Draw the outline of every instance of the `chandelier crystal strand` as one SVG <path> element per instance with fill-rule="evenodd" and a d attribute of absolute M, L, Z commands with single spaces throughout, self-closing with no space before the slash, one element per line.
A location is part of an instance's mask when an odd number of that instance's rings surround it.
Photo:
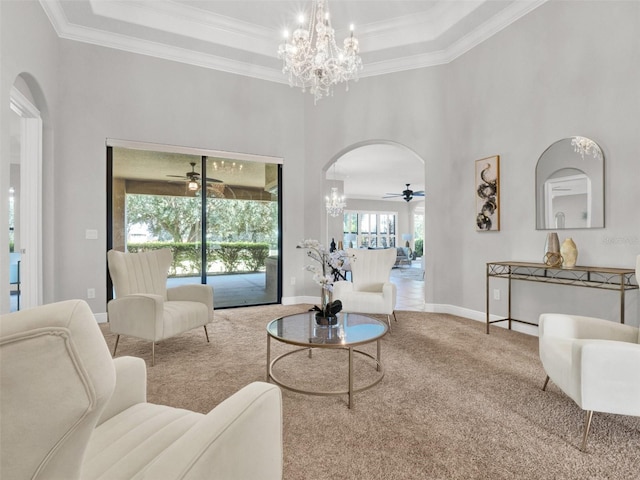
<path fill-rule="evenodd" d="M 285 42 L 279 46 L 278 55 L 283 61 L 283 73 L 287 75 L 290 86 L 301 87 L 304 93 L 308 89 L 314 97 L 314 104 L 324 96 L 332 95 L 334 84 L 345 82 L 348 91 L 348 80 L 358 81 L 358 72 L 363 69 L 362 61 L 359 55 L 359 42 L 353 35 L 353 25 L 350 26 L 351 34 L 344 41 L 342 49 L 337 46 L 326 0 L 316 0 L 313 4 L 307 28 L 303 28 L 304 18 L 299 18 L 300 26 L 295 29 L 290 40 L 285 31 Z"/>
<path fill-rule="evenodd" d="M 332 187 L 330 196 L 326 196 L 326 205 L 327 213 L 333 217 L 336 217 L 341 214 L 346 206 L 344 196 L 339 196 L 337 187 Z"/>

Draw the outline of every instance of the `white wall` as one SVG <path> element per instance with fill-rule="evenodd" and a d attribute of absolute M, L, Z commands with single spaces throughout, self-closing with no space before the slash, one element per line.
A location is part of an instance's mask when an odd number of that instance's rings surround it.
<path fill-rule="evenodd" d="M 392 141 L 408 147 L 425 161 L 426 192 L 426 301 L 431 304 L 484 312 L 484 273 L 487 260 L 540 260 L 547 232 L 535 230 L 534 171 L 538 156 L 556 139 L 580 134 L 598 141 L 605 153 L 606 229 L 571 231 L 579 249 L 579 264 L 631 267 L 640 251 L 640 199 L 637 133 L 640 114 L 640 41 L 640 4 L 633 2 L 554 2 L 545 4 L 449 65 L 362 79 L 346 93 L 339 87 L 334 96 L 314 105 L 311 97 L 285 86 L 55 38 L 37 2 L 1 2 L 2 73 L 0 126 L 2 157 L 6 155 L 8 90 L 17 73 L 27 71 L 35 78 L 52 106 L 52 128 L 55 135 L 55 164 L 49 157 L 45 173 L 45 208 L 50 210 L 45 229 L 45 262 L 54 262 L 45 275 L 45 301 L 85 296 L 87 287 L 95 287 L 99 297 L 90 304 L 95 312 L 105 312 L 105 138 L 117 138 L 278 156 L 284 158 L 284 296 L 292 298 L 315 294 L 317 289 L 303 271 L 304 257 L 294 246 L 302 238 L 323 238 L 324 172 L 328 161 L 344 150 L 363 142 Z M 618 302 L 615 294 L 575 288 L 523 284 L 514 287 L 515 314 L 533 320 L 542 310 L 575 311 L 617 318 Z M 496 154 L 501 155 L 501 232 L 476 233 L 474 222 L 474 160 Z M 627 321 L 638 324 L 638 294 L 628 294 Z M 98 229 L 99 241 L 84 240 L 86 228 Z M 4 188 L 8 172 L 3 162 L 0 189 Z M 294 286 L 287 280 L 293 276 L 305 279 Z M 2 203 L 0 221 L 6 222 L 6 206 Z M 505 300 L 491 308 L 497 314 Z"/>
<path fill-rule="evenodd" d="M 26 86 L 29 90 L 27 97 L 32 100 L 40 112 L 43 120 L 43 165 L 42 170 L 44 178 L 42 195 L 43 237 L 44 248 L 43 261 L 44 288 L 43 295 L 45 302 L 51 302 L 56 298 L 54 292 L 55 277 L 53 236 L 55 204 L 55 199 L 51 181 L 56 164 L 54 153 L 54 117 L 56 110 L 58 80 L 57 76 L 58 50 L 58 38 L 43 10 L 38 2 L 0 1 L 0 192 L 9 192 L 9 169 L 10 149 L 9 144 L 11 115 L 16 115 L 9 109 L 10 89 L 15 82 L 23 93 Z M 8 278 L 8 235 L 0 235 L 0 278 Z M 9 287 L 0 281 L 0 313 L 9 312 Z M 0 223 L 5 229 L 8 224 L 8 205 L 5 196 L 0 203 Z"/>
<path fill-rule="evenodd" d="M 57 296 L 61 298 L 85 297 L 87 287 L 95 287 L 100 296 L 91 304 L 95 311 L 105 311 L 106 198 L 104 194 L 106 182 L 105 157 L 105 138 L 113 138 L 273 156 L 284 158 L 283 185 L 285 252 L 296 249 L 286 233 L 300 228 L 302 209 L 295 199 L 302 195 L 302 185 L 296 180 L 304 175 L 303 128 L 300 121 L 301 101 L 288 86 L 241 77 L 177 63 L 64 40 L 61 44 L 60 81 L 60 124 L 64 126 L 58 136 L 57 155 L 65 160 L 56 173 L 59 216 L 56 229 L 58 275 L 66 280 L 58 286 Z M 85 229 L 98 229 L 99 241 L 84 239 Z M 297 266 L 285 260 L 284 274 L 286 279 Z M 285 284 L 285 295 L 292 296 L 291 285 Z"/>
<path fill-rule="evenodd" d="M 541 261 L 547 232 L 535 230 L 535 166 L 538 158 L 552 142 L 573 135 L 584 135 L 601 144 L 605 155 L 606 229 L 561 231 L 560 238 L 571 235 L 578 244 L 580 264 L 632 268 L 640 251 L 640 210 L 638 126 L 640 115 L 640 42 L 633 42 L 640 34 L 640 4 L 633 2 L 556 2 L 545 4 L 447 66 L 363 79 L 346 93 L 336 93 L 336 98 L 306 111 L 307 132 L 318 132 L 306 142 L 309 183 L 322 160 L 351 144 L 368 139 L 386 139 L 407 145 L 426 160 L 426 301 L 439 309 L 451 305 L 477 313 L 485 311 L 485 263 L 500 260 Z M 572 311 L 618 319 L 619 299 L 616 293 L 580 288 L 545 286 L 522 282 L 514 284 L 514 317 L 535 321 L 542 311 Z M 501 155 L 501 232 L 475 232 L 474 161 L 495 154 Z M 638 292 L 627 294 L 627 322 L 638 324 Z M 506 313 L 506 285 L 502 285 L 502 300 L 491 306 L 492 313 Z"/>
<path fill-rule="evenodd" d="M 454 290 L 453 304 L 484 311 L 484 263 L 502 260 L 541 261 L 547 232 L 535 230 L 535 169 L 538 158 L 548 146 L 557 140 L 575 135 L 587 136 L 601 145 L 605 156 L 605 229 L 559 231 L 560 241 L 571 235 L 578 246 L 578 264 L 633 268 L 640 249 L 640 192 L 638 185 L 640 170 L 638 135 L 640 112 L 640 4 L 636 2 L 549 2 L 449 65 L 447 87 L 449 126 L 452 132 L 449 159 L 454 176 L 452 183 L 461 186 L 461 195 L 452 198 L 457 213 L 452 228 L 461 237 L 458 258 L 461 286 Z M 583 288 L 535 285 L 525 282 L 514 282 L 513 304 L 515 318 L 536 319 L 539 313 L 546 311 L 572 312 L 619 319 L 619 298 L 616 292 L 604 292 Z M 501 155 L 501 232 L 479 233 L 474 231 L 471 207 L 473 203 L 473 160 L 495 154 Z M 627 295 L 627 321 L 638 325 L 638 292 Z M 502 283 L 502 300 L 491 307 L 493 313 L 506 313 L 505 287 Z"/>

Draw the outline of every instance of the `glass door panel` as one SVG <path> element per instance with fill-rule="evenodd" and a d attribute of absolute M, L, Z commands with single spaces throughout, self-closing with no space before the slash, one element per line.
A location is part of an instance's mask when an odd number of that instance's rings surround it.
<path fill-rule="evenodd" d="M 108 162 L 111 182 L 108 217 L 112 226 L 108 246 L 117 250 L 133 252 L 159 248 L 170 248 L 173 254 L 168 283 L 168 287 L 191 283 L 211 284 L 214 288 L 214 308 L 278 303 L 280 299 L 280 263 L 279 258 L 281 225 L 279 191 L 281 168 L 278 164 L 113 147 L 108 147 Z M 107 294 L 109 300 L 114 296 L 109 284 Z"/>
<path fill-rule="evenodd" d="M 274 303 L 278 301 L 279 238 L 278 165 L 273 164 L 209 157 L 206 160 L 207 182 L 206 214 L 208 255 L 207 270 L 207 283 L 214 286 L 215 304 L 223 307 Z"/>
<path fill-rule="evenodd" d="M 120 251 L 133 252 L 164 248 L 170 248 L 174 257 L 169 273 L 168 287 L 201 282 L 202 244 L 200 169 L 201 157 L 189 155 L 120 148 L 112 148 L 112 173 L 111 202 L 112 248 Z"/>

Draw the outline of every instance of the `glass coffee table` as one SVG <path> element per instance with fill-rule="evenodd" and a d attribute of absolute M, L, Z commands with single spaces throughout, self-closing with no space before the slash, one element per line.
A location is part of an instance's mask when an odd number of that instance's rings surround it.
<path fill-rule="evenodd" d="M 379 383 L 384 376 L 384 370 L 380 360 L 381 349 L 380 340 L 388 331 L 388 325 L 384 322 L 361 314 L 349 313 L 338 313 L 338 324 L 332 326 L 316 325 L 315 312 L 304 312 L 275 319 L 267 325 L 267 380 L 294 392 L 320 396 L 348 395 L 348 407 L 352 408 L 354 404 L 354 394 L 368 389 Z M 298 352 L 307 351 L 310 358 L 314 348 L 325 349 L 337 349 L 348 350 L 348 388 L 344 390 L 334 390 L 330 391 L 299 388 L 280 380 L 274 373 L 274 366 L 282 359 Z M 375 370 L 380 373 L 375 376 L 374 380 L 363 386 L 354 389 L 354 374 L 353 370 L 354 354 L 362 355 L 371 359 L 375 362 Z M 284 353 L 271 360 L 271 338 L 283 343 L 301 347 Z M 376 341 L 376 356 L 355 348 Z"/>

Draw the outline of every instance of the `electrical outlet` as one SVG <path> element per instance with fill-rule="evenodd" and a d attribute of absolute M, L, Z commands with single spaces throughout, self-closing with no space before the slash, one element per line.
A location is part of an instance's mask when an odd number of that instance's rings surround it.
<path fill-rule="evenodd" d="M 94 299 L 95 297 L 95 288 L 88 288 L 87 291 L 87 298 L 90 299 Z"/>
<path fill-rule="evenodd" d="M 290 282 L 291 285 L 295 285 L 296 283 L 296 277 L 291 277 Z"/>
<path fill-rule="evenodd" d="M 494 289 L 493 292 L 493 299 L 496 300 L 500 300 L 500 290 L 498 289 Z"/>

